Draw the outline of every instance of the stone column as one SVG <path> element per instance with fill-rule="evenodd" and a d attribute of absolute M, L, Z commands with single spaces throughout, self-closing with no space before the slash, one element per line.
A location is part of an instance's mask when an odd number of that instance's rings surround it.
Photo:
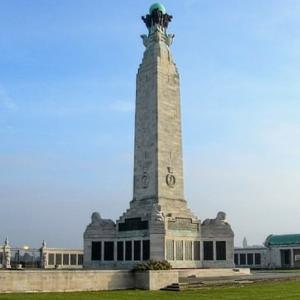
<path fill-rule="evenodd" d="M 190 252 L 191 256 L 191 260 L 194 261 L 195 261 L 194 256 L 194 242 L 196 241 L 192 241 L 190 242 L 191 250 Z"/>
<path fill-rule="evenodd" d="M 114 241 L 114 260 L 116 263 L 117 259 L 117 241 Z"/>
<path fill-rule="evenodd" d="M 9 269 L 11 269 L 11 248 L 9 244 L 8 238 L 6 238 L 5 243 L 3 247 L 3 264 L 4 268 Z"/>
<path fill-rule="evenodd" d="M 105 248 L 104 247 L 104 242 L 106 241 L 102 240 L 101 241 L 101 262 L 99 262 L 103 264 L 104 262 L 104 252 Z"/>
<path fill-rule="evenodd" d="M 213 261 L 216 261 L 218 259 L 216 258 L 217 256 L 216 252 L 217 254 L 216 246 L 216 242 L 214 239 L 213 244 Z M 246 256 L 247 258 L 247 255 Z"/>
<path fill-rule="evenodd" d="M 292 247 L 290 250 L 291 267 L 292 268 L 296 267 L 295 266 L 294 255 L 294 251 Z"/>

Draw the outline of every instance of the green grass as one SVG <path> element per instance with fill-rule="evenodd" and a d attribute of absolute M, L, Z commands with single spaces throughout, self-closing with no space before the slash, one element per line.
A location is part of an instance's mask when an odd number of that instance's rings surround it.
<path fill-rule="evenodd" d="M 50 299 L 55 300 L 103 300 L 107 299 L 112 300 L 146 300 L 150 299 L 157 300 L 161 299 L 162 300 L 190 300 L 202 299 L 217 300 L 226 300 L 233 299 L 237 300 L 252 299 L 285 299 L 283 300 L 295 299 L 300 300 L 300 281 L 293 280 L 293 281 L 261 283 L 235 287 L 225 287 L 207 288 L 193 291 L 175 292 L 164 292 L 160 291 L 156 292 L 130 290 L 130 291 L 91 292 L 73 293 L 61 293 L 17 294 L 0 294 L 0 300 L 33 300 L 37 299 L 46 300 Z"/>

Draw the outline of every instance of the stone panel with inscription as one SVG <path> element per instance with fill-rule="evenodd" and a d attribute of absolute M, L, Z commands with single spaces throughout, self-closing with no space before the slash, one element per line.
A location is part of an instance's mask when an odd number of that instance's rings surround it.
<path fill-rule="evenodd" d="M 168 229 L 171 230 L 184 230 L 188 231 L 197 232 L 199 231 L 199 224 L 197 223 L 193 223 L 191 219 L 183 218 L 176 218 L 176 220 L 169 220 L 168 223 Z"/>

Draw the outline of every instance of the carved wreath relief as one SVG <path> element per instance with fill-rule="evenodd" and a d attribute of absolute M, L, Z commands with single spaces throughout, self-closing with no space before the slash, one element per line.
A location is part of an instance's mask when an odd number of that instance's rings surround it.
<path fill-rule="evenodd" d="M 147 171 L 144 170 L 144 173 L 141 180 L 142 182 L 142 186 L 144 189 L 148 188 L 150 179 L 148 174 Z"/>
<path fill-rule="evenodd" d="M 168 173 L 166 176 L 166 182 L 169 187 L 173 188 L 175 186 L 176 180 L 175 176 L 173 174 L 173 169 L 171 167 L 167 167 Z"/>
<path fill-rule="evenodd" d="M 138 160 L 138 169 L 142 169 L 142 174 L 140 175 L 136 175 L 134 179 L 134 188 L 141 189 L 147 189 L 149 186 L 150 182 L 150 178 L 149 169 L 152 163 L 148 150 L 144 152 L 144 157 L 140 160 Z"/>

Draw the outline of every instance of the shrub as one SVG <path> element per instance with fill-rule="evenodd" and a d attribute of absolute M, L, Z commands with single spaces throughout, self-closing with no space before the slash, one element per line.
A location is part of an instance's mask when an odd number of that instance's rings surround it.
<path fill-rule="evenodd" d="M 133 271 L 138 271 L 155 270 L 169 270 L 173 267 L 171 265 L 168 261 L 165 260 L 161 261 L 149 260 L 150 261 L 142 262 L 138 263 L 133 269 Z"/>

